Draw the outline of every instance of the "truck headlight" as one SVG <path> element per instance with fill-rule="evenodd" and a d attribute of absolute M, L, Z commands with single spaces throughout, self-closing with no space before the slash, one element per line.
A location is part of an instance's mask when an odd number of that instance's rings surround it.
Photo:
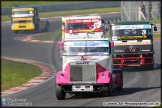
<path fill-rule="evenodd" d="M 30 26 L 34 26 L 33 22 L 32 24 L 31 22 Z"/>
<path fill-rule="evenodd" d="M 15 24 L 12 24 L 12 27 L 15 27 Z"/>

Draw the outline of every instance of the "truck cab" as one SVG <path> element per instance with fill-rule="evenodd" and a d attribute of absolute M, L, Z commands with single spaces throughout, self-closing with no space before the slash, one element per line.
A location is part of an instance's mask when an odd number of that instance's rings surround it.
<path fill-rule="evenodd" d="M 48 31 L 47 29 L 50 29 L 46 27 L 48 26 L 49 27 L 49 22 L 47 21 L 40 21 L 40 20 L 37 7 L 35 6 L 16 6 L 12 8 L 12 14 L 10 15 L 11 19 L 11 30 L 15 32 L 16 33 L 18 33 L 20 31 L 30 31 L 34 30 L 38 32 L 41 31 L 45 30 L 46 29 Z"/>
<path fill-rule="evenodd" d="M 113 92 L 114 89 L 122 89 L 123 83 L 122 73 L 121 69 L 113 69 L 112 66 L 112 60 L 110 43 L 107 38 L 93 38 L 85 39 L 81 38 L 83 39 L 68 39 L 64 40 L 64 50 L 62 64 L 62 71 L 59 71 L 56 75 L 56 81 L 55 86 L 56 96 L 58 100 L 66 99 L 65 98 L 67 93 L 75 94 L 80 93 L 90 93 L 88 92 L 96 93 L 100 93 L 104 96 L 110 96 Z"/>
<path fill-rule="evenodd" d="M 74 39 L 90 38 L 104 38 L 104 36 L 106 32 L 104 26 L 104 21 L 101 16 L 83 16 L 75 17 L 71 16 L 73 17 L 62 17 L 62 42 L 60 44 L 60 49 L 62 49 L 61 47 L 63 43 L 64 40 L 68 39 L 72 39 L 76 40 Z"/>
<path fill-rule="evenodd" d="M 154 55 L 153 40 L 153 28 L 156 32 L 157 28 L 154 24 L 153 24 L 147 21 L 120 21 L 116 22 L 112 22 L 110 25 L 110 38 L 113 43 L 112 47 L 113 61 L 113 65 L 117 67 L 121 67 L 122 68 L 126 66 L 148 66 L 151 68 L 149 69 L 153 69 L 154 64 L 153 53 Z"/>

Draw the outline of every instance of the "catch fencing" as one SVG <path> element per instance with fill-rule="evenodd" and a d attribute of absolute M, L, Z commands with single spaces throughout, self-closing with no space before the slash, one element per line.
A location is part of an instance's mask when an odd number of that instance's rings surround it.
<path fill-rule="evenodd" d="M 68 3 L 54 4 L 38 5 L 33 5 L 38 7 L 38 11 L 41 12 L 47 12 L 58 11 L 73 10 L 81 10 L 86 9 L 101 8 L 107 8 L 116 7 L 120 7 L 121 5 L 120 1 L 88 1 L 84 2 L 72 2 Z M 5 8 L 1 8 L 1 15 L 7 15 L 11 14 L 11 11 L 12 7 L 7 7 Z"/>
<path fill-rule="evenodd" d="M 141 6 L 141 1 L 121 1 L 121 20 L 124 21 L 130 21 L 135 20 L 133 21 L 138 21 L 142 20 L 149 21 L 154 17 L 153 10 L 157 9 L 157 5 L 158 1 L 152 1 L 152 6 L 149 4 L 149 1 L 143 1 L 144 6 L 145 4 L 145 9 L 140 10 L 142 9 L 141 8 L 140 4 Z M 151 6 L 152 7 L 152 11 L 151 8 Z"/>

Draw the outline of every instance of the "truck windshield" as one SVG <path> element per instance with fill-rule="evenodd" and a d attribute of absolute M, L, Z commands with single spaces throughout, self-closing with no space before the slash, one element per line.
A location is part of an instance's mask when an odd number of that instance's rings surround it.
<path fill-rule="evenodd" d="M 117 36 L 118 41 L 119 40 L 132 39 L 152 39 L 152 30 L 150 29 L 117 29 L 119 30 L 114 30 L 113 35 L 113 36 Z"/>
<path fill-rule="evenodd" d="M 90 32 L 91 30 L 95 32 L 101 32 L 102 31 L 101 20 L 97 19 L 91 20 L 93 19 L 87 19 L 83 20 L 82 18 L 82 20 L 78 19 L 79 20 L 67 20 L 65 25 L 65 29 L 66 33 L 70 33 L 71 32 L 75 33 L 86 32 Z"/>
<path fill-rule="evenodd" d="M 28 11 L 16 11 L 11 13 L 13 14 L 11 15 L 19 15 L 30 14 L 32 12 Z"/>
<path fill-rule="evenodd" d="M 84 53 L 91 52 L 108 52 L 108 47 L 69 47 L 69 53 L 73 52 L 71 53 L 75 52 L 79 53 L 80 52 L 86 52 Z"/>
<path fill-rule="evenodd" d="M 108 54 L 109 52 L 109 44 L 108 40 L 99 40 L 95 41 L 75 41 L 71 42 L 73 41 L 65 42 L 64 44 L 64 48 L 66 55 L 70 55 L 73 54 L 71 55 L 84 54 L 106 54 L 104 53 Z"/>

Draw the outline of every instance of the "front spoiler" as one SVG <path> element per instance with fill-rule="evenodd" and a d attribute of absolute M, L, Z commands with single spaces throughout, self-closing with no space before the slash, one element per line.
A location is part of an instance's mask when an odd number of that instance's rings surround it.
<path fill-rule="evenodd" d="M 59 86 L 65 91 L 63 92 L 70 93 L 76 93 L 87 92 L 96 93 L 100 93 L 105 87 L 106 86 L 109 84 L 63 84 Z M 71 90 L 72 86 L 73 85 L 93 85 L 94 89 L 94 91 L 73 91 Z"/>

